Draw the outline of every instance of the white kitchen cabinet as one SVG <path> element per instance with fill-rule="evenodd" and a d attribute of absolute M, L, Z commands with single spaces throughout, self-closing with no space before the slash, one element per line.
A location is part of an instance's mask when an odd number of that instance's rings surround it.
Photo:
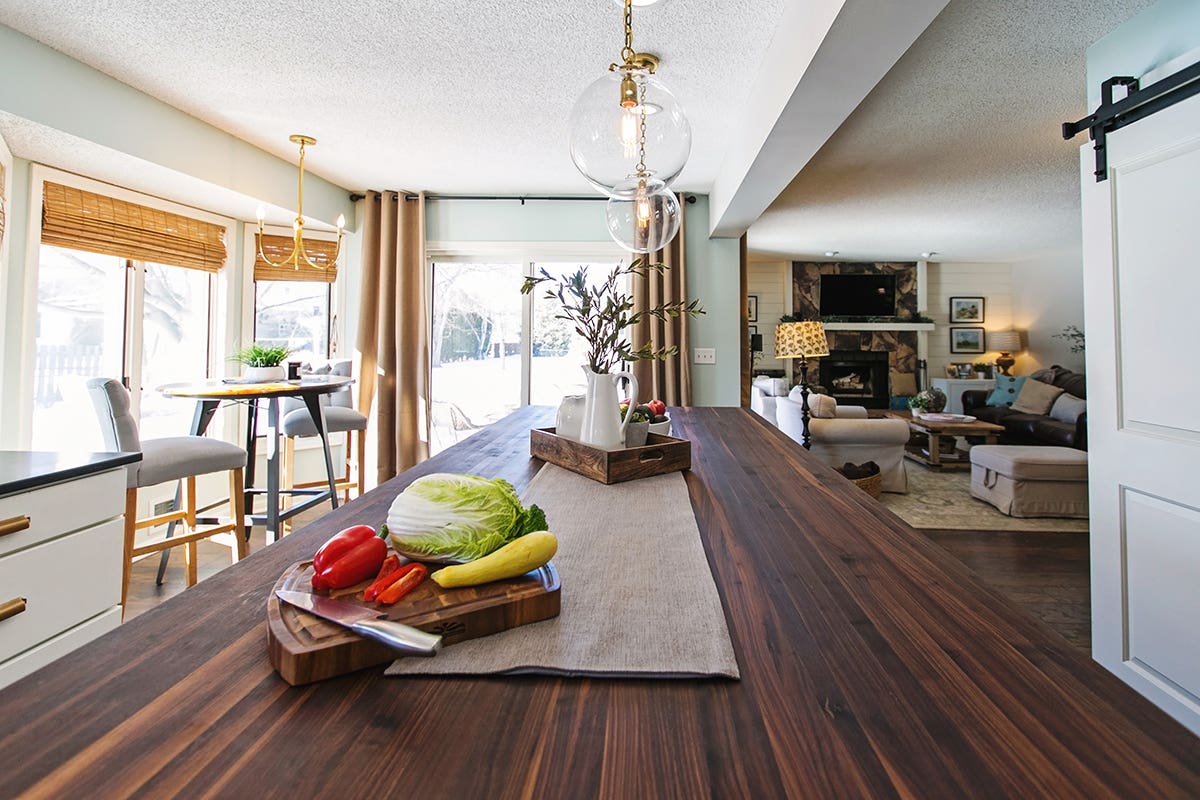
<path fill-rule="evenodd" d="M 66 455 L 4 452 L 0 454 L 0 688 L 11 683 L 119 625 L 126 470 L 124 464 L 141 457 L 137 454 Z"/>
<path fill-rule="evenodd" d="M 995 381 L 991 379 L 965 379 L 935 378 L 930 381 L 932 387 L 940 389 L 947 397 L 946 413 L 960 414 L 964 413 L 962 403 L 962 393 L 968 390 L 985 390 L 990 392 L 995 386 Z"/>

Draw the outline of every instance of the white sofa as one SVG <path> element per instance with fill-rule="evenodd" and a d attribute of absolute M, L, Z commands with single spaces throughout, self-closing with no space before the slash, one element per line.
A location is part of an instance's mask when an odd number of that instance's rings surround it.
<path fill-rule="evenodd" d="M 782 396 L 787 396 L 790 388 L 786 379 L 760 376 L 754 378 L 752 383 L 750 405 L 752 411 L 762 416 L 774 425 L 777 425 L 776 414 L 776 398 Z"/>
<path fill-rule="evenodd" d="M 810 414 L 815 407 L 822 415 L 810 417 L 811 454 L 830 467 L 840 467 L 848 462 L 856 464 L 874 460 L 882 472 L 882 492 L 907 493 L 907 478 L 904 461 L 905 446 L 910 436 L 908 424 L 901 419 L 869 419 L 865 408 L 858 406 L 837 406 L 832 397 L 810 394 Z M 801 400 L 797 389 L 791 396 L 773 397 L 778 427 L 797 442 L 801 442 L 803 429 Z"/>

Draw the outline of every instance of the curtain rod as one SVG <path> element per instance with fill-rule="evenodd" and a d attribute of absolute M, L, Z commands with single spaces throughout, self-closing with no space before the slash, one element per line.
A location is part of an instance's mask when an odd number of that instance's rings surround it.
<path fill-rule="evenodd" d="M 426 200 L 434 200 L 441 201 L 450 200 L 519 201 L 523 206 L 526 201 L 608 201 L 608 197 L 601 195 L 577 196 L 558 196 L 536 195 L 511 196 L 491 195 L 426 195 Z M 353 202 L 364 199 L 366 195 L 359 193 L 351 193 L 348 198 Z M 695 195 L 685 194 L 685 201 L 689 204 L 696 203 Z M 405 193 L 403 196 L 405 200 L 414 200 L 419 199 L 417 195 Z M 396 192 L 397 198 L 402 195 Z"/>

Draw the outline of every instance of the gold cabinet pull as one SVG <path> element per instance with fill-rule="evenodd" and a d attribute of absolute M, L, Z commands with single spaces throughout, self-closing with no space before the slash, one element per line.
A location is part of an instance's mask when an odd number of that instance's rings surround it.
<path fill-rule="evenodd" d="M 0 621 L 13 617 L 25 611 L 27 606 L 27 602 L 25 598 L 19 597 L 0 604 Z"/>
<path fill-rule="evenodd" d="M 15 533 L 28 529 L 31 523 L 30 517 L 26 515 L 22 515 L 0 521 L 0 536 L 3 536 Z"/>

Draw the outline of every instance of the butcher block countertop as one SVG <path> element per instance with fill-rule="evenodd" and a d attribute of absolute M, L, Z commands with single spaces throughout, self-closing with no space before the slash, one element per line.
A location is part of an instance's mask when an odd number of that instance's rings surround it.
<path fill-rule="evenodd" d="M 521 489 L 542 465 L 528 456 L 529 428 L 550 422 L 550 409 L 529 408 L 512 416 L 178 596 L 0 693 L 0 797 L 214 796 L 267 798 L 750 797 L 1200 797 L 1200 741 L 1051 631 L 989 589 L 968 569 L 759 418 L 741 409 L 673 409 L 674 433 L 692 441 L 692 471 L 685 474 L 704 545 L 722 598 L 742 680 L 602 680 L 537 677 L 387 678 L 377 668 L 294 689 L 272 673 L 267 654 L 264 610 L 268 591 L 279 575 L 349 523 L 380 524 L 393 497 L 417 476 L 444 470 L 505 477 Z"/>

